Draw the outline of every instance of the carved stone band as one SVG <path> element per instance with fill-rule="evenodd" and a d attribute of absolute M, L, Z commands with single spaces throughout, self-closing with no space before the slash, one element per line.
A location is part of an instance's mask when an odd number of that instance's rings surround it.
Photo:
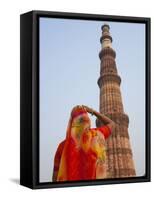
<path fill-rule="evenodd" d="M 119 84 L 120 86 L 121 80 L 121 79 L 119 75 L 115 74 L 103 74 L 105 75 L 101 76 L 100 77 L 98 80 L 98 84 L 101 89 L 102 84 L 106 82 L 112 82 L 110 81 L 114 82 L 113 81 Z"/>

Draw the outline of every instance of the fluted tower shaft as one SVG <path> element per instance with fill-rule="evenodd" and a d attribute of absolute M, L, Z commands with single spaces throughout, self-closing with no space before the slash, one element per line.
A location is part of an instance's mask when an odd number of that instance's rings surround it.
<path fill-rule="evenodd" d="M 100 40 L 102 47 L 99 56 L 101 61 L 100 68 L 100 76 L 98 80 L 98 84 L 100 89 L 100 113 L 104 114 L 111 118 L 116 124 L 115 130 L 107 141 L 107 170 L 107 178 L 112 178 L 125 177 L 136 176 L 132 152 L 129 139 L 129 135 L 128 130 L 129 120 L 128 115 L 124 113 L 124 108 L 123 106 L 121 93 L 120 89 L 121 79 L 118 73 L 115 60 L 116 56 L 116 52 L 112 49 L 112 38 L 109 31 L 110 27 L 106 24 L 102 26 L 102 35 Z M 97 120 L 97 126 L 103 125 Z"/>

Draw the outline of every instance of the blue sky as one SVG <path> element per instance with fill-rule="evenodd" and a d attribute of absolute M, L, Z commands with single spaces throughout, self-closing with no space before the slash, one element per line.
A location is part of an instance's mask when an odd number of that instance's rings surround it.
<path fill-rule="evenodd" d="M 51 181 L 54 155 L 58 144 L 65 138 L 67 125 L 71 109 L 76 105 L 81 104 L 87 105 L 99 111 L 99 88 L 97 84 L 100 68 L 100 61 L 98 55 L 101 48 L 100 40 L 101 34 L 101 27 L 104 23 L 108 23 L 110 26 L 110 31 L 113 38 L 113 42 L 112 45 L 117 54 L 116 61 L 118 72 L 122 79 L 121 86 L 122 99 L 125 113 L 128 114 L 130 122 L 129 127 L 130 142 L 132 147 L 137 176 L 143 175 L 145 171 L 145 26 L 144 24 L 96 21 L 59 19 L 45 18 L 40 18 L 40 182 L 46 182 Z M 93 128 L 95 125 L 95 116 L 91 117 Z"/>

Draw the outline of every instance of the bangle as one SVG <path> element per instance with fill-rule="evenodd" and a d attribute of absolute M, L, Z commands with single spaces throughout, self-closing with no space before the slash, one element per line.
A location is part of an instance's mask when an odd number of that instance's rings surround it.
<path fill-rule="evenodd" d="M 91 115 L 94 115 L 94 113 L 93 109 L 91 109 L 92 113 L 91 111 Z"/>

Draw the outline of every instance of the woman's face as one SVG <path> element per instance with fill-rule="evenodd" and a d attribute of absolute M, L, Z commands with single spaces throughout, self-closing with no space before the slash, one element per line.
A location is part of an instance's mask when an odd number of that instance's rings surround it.
<path fill-rule="evenodd" d="M 72 136 L 77 143 L 78 144 L 80 144 L 80 140 L 81 136 L 84 131 L 88 131 L 90 128 L 90 120 L 87 113 L 83 113 L 85 114 L 81 114 L 77 116 L 73 119 L 72 126 L 71 136 Z"/>
<path fill-rule="evenodd" d="M 90 120 L 87 113 L 82 113 L 84 114 L 81 114 L 75 117 L 72 124 L 72 127 L 75 127 L 82 131 L 86 129 L 89 129 L 91 125 Z"/>

